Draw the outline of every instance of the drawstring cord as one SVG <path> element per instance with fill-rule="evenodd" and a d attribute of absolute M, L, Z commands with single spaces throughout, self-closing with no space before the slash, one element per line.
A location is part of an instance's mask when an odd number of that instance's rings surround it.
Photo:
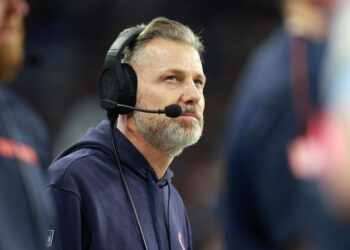
<path fill-rule="evenodd" d="M 154 186 L 153 182 L 152 173 L 149 171 L 147 171 L 147 177 L 149 196 L 151 205 L 152 217 L 154 228 L 156 235 L 159 250 L 162 250 L 162 244 L 159 229 L 157 217 L 156 204 L 155 199 Z M 167 211 L 167 233 L 169 244 L 169 249 L 172 250 L 172 247 L 170 231 L 170 208 L 171 188 L 169 183 L 167 179 L 168 192 Z"/>
<path fill-rule="evenodd" d="M 171 250 L 172 250 L 172 246 L 170 234 L 170 202 L 171 188 L 169 183 L 167 180 L 168 190 L 168 202 L 167 213 L 167 217 L 168 225 L 167 223 L 168 228 L 167 233 L 168 231 L 169 248 Z"/>
<path fill-rule="evenodd" d="M 161 238 L 160 236 L 157 218 L 156 204 L 155 201 L 154 187 L 152 177 L 152 173 L 148 171 L 147 170 L 147 175 L 148 187 L 149 195 L 151 206 L 152 216 L 153 224 L 156 235 L 158 246 L 159 250 L 162 250 Z"/>

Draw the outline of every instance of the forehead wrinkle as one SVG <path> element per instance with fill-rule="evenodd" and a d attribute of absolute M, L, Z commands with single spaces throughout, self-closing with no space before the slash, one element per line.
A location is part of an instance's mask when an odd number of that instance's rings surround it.
<path fill-rule="evenodd" d="M 130 64 L 137 70 L 142 71 L 146 70 L 146 68 L 156 64 L 156 67 L 152 70 L 156 70 L 159 72 L 163 71 L 164 72 L 171 70 L 175 70 L 184 72 L 203 76 L 205 78 L 202 67 L 201 61 L 198 52 L 191 46 L 183 43 L 162 38 L 155 38 L 149 42 L 146 46 L 142 47 L 132 58 Z M 175 53 L 171 50 L 173 48 L 174 50 L 179 49 L 179 45 L 182 51 L 179 53 L 181 54 Z M 190 54 L 187 50 L 191 50 Z M 192 72 L 195 70 L 197 72 Z"/>

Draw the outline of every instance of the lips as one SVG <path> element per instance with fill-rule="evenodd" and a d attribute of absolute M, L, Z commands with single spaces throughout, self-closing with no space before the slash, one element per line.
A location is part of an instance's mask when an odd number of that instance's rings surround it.
<path fill-rule="evenodd" d="M 201 112 L 195 106 L 191 105 L 186 105 L 181 107 L 183 112 L 182 113 L 179 117 L 187 118 L 187 119 L 191 118 L 195 118 L 197 120 L 201 123 L 203 122 L 203 116 Z"/>
<path fill-rule="evenodd" d="M 196 114 L 194 113 L 183 113 L 182 112 L 181 117 L 191 117 L 196 119 L 200 121 L 200 117 Z"/>

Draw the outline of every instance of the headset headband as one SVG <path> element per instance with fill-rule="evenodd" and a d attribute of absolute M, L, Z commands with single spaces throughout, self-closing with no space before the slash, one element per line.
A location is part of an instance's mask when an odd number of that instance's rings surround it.
<path fill-rule="evenodd" d="M 107 53 L 107 56 L 114 56 L 118 57 L 119 60 L 123 59 L 124 55 L 124 51 L 131 41 L 135 39 L 144 29 L 145 28 L 137 28 L 127 32 L 116 39 L 116 40 L 112 45 Z"/>

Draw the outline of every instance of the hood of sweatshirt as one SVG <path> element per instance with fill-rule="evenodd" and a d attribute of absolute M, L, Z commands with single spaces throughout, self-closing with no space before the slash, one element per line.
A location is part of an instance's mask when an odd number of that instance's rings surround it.
<path fill-rule="evenodd" d="M 113 135 L 116 141 L 116 147 L 120 162 L 127 167 L 138 176 L 147 182 L 148 173 L 150 173 L 154 182 L 161 187 L 165 185 L 170 182 L 173 176 L 173 172 L 168 168 L 162 178 L 158 180 L 157 176 L 154 170 L 145 158 L 123 134 L 115 127 L 113 130 Z M 110 131 L 110 126 L 109 121 L 104 120 L 95 128 L 90 128 L 82 138 L 77 142 L 66 149 L 62 152 L 55 158 L 54 162 L 80 149 L 84 148 L 84 149 L 88 148 L 100 150 L 104 152 L 108 155 L 114 156 L 112 141 Z M 117 161 L 115 166 L 117 168 Z M 129 157 L 131 155 L 134 157 Z"/>

